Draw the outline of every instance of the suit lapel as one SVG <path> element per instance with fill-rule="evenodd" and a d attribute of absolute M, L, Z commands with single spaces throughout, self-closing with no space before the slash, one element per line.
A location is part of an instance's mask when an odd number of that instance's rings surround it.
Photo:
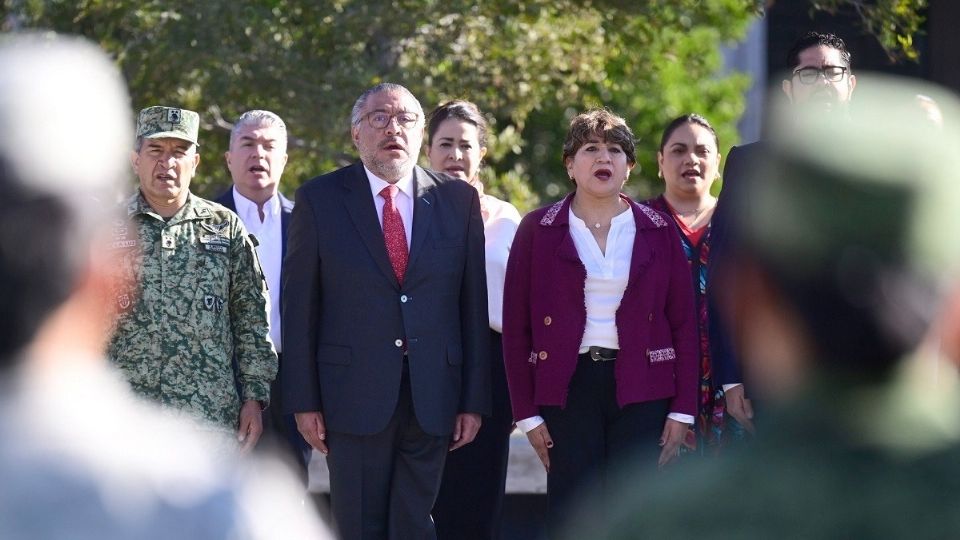
<path fill-rule="evenodd" d="M 387 278 L 399 289 L 399 284 L 388 257 L 384 240 L 382 229 L 378 220 L 378 214 L 371 194 L 369 181 L 366 176 L 362 164 L 358 163 L 344 180 L 343 185 L 347 192 L 345 197 L 344 202 L 352 221 L 362 240 L 377 265 Z"/>
<path fill-rule="evenodd" d="M 566 196 L 563 200 L 558 202 L 548 211 L 548 215 L 541 220 L 541 225 L 551 228 L 556 231 L 559 238 L 555 253 L 558 258 L 583 265 L 569 229 L 569 210 L 573 195 L 571 194 Z"/>
<path fill-rule="evenodd" d="M 628 287 L 632 286 L 639 278 L 648 265 L 652 257 L 651 248 L 645 237 L 644 230 L 650 227 L 645 226 L 651 221 L 642 212 L 638 204 L 628 198 L 627 201 L 633 214 L 634 221 L 637 224 L 632 253 L 628 281 Z"/>
<path fill-rule="evenodd" d="M 414 167 L 414 179 L 416 194 L 414 205 L 412 235 L 408 266 L 408 273 L 415 263 L 418 256 L 422 250 L 433 218 L 433 208 L 435 204 L 435 194 L 433 189 L 436 185 L 435 181 L 419 167 Z"/>
<path fill-rule="evenodd" d="M 292 211 L 293 206 L 292 202 L 287 199 L 281 194 L 279 195 L 281 206 L 281 211 L 280 215 L 281 219 L 281 260 L 285 257 L 286 251 L 287 232 Z"/>

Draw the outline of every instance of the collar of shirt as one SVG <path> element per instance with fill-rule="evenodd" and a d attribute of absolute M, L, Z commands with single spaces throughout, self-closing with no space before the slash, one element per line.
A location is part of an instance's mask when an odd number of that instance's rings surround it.
<path fill-rule="evenodd" d="M 241 194 L 234 185 L 233 193 L 236 212 L 242 219 L 246 223 L 259 223 L 260 221 L 258 205 Z M 279 216 L 281 208 L 279 196 L 276 192 L 270 199 L 264 203 L 263 209 L 265 220 L 271 217 Z"/>
<path fill-rule="evenodd" d="M 364 169 L 370 184 L 372 194 L 375 200 L 379 195 L 383 188 L 390 184 L 390 183 L 374 174 L 364 165 Z M 414 176 L 412 170 L 411 173 L 405 177 L 398 180 L 395 184 L 401 192 L 405 194 L 411 201 L 414 199 Z"/>

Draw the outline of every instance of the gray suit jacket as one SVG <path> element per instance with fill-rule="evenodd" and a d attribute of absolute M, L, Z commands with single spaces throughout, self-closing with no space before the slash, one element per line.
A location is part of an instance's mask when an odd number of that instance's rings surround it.
<path fill-rule="evenodd" d="M 405 353 L 398 340 L 406 341 L 412 396 L 416 418 L 425 432 L 436 437 L 451 434 L 457 412 L 489 413 L 490 403 L 487 302 L 483 227 L 477 192 L 466 183 L 415 166 L 416 190 L 409 261 L 403 286 L 398 283 L 388 257 L 374 201 L 363 166 L 360 162 L 307 182 L 298 191 L 290 226 L 283 287 L 283 337 L 284 365 L 281 381 L 287 412 L 322 411 L 328 430 L 364 436 L 384 429 L 396 409 Z"/>

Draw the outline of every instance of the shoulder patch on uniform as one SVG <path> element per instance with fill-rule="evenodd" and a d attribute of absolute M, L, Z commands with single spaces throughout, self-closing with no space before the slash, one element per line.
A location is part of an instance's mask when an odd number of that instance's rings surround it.
<path fill-rule="evenodd" d="M 543 217 L 540 222 L 541 225 L 552 225 L 554 222 L 562 206 L 564 201 L 561 200 L 552 205 Z"/>
<path fill-rule="evenodd" d="M 667 226 L 666 222 L 663 218 L 657 211 L 653 209 L 648 206 L 642 204 L 638 204 L 641 210 L 656 226 L 661 228 Z"/>
<path fill-rule="evenodd" d="M 210 234 L 200 234 L 199 241 L 207 251 L 222 253 L 227 253 L 227 249 L 230 244 L 230 239 L 225 231 L 228 225 L 228 222 L 214 223 L 210 223 L 200 222 L 201 228 Z"/>

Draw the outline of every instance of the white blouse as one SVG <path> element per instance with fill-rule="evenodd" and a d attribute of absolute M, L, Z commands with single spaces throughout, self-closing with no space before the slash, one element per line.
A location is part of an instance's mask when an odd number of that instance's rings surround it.
<path fill-rule="evenodd" d="M 614 349 L 619 349 L 619 343 L 616 324 L 616 312 L 620 305 L 628 281 L 634 241 L 636 233 L 636 225 L 632 211 L 627 210 L 612 219 L 606 242 L 606 253 L 602 252 L 586 223 L 569 210 L 569 230 L 580 258 L 586 269 L 585 293 L 586 325 L 579 352 L 586 353 L 591 345 Z"/>
<path fill-rule="evenodd" d="M 489 195 L 483 194 L 481 200 L 484 225 L 486 270 L 488 294 L 488 311 L 490 328 L 502 334 L 502 316 L 503 296 L 506 267 L 510 249 L 521 218 L 516 208 L 511 204 Z"/>

